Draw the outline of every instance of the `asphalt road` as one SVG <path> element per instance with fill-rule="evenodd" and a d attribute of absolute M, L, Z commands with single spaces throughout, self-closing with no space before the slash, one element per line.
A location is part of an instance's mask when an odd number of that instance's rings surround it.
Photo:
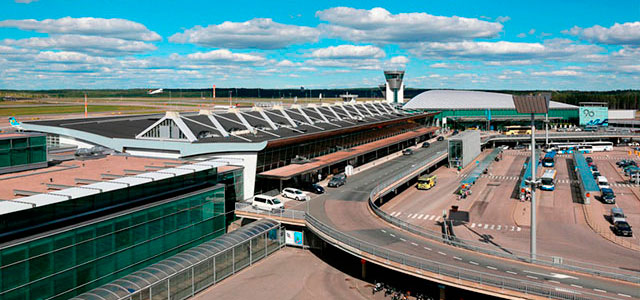
<path fill-rule="evenodd" d="M 370 191 L 382 181 L 418 163 L 422 163 L 437 152 L 446 150 L 446 141 L 433 143 L 430 148 L 416 150 L 414 155 L 401 157 L 358 174 L 349 177 L 346 185 L 336 189 L 329 189 L 327 193 L 311 201 L 309 213 L 320 221 L 351 236 L 385 248 L 422 258 L 433 260 L 463 268 L 526 281 L 556 286 L 561 289 L 594 294 L 623 299 L 633 297 L 640 298 L 640 286 L 625 282 L 584 274 L 579 274 L 485 255 L 461 249 L 416 236 L 395 228 L 375 216 L 369 211 L 367 202 Z M 594 249 L 584 249 L 584 251 L 591 251 Z"/>

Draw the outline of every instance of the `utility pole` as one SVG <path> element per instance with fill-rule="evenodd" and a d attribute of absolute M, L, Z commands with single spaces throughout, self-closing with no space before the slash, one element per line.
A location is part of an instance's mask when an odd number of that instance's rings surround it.
<path fill-rule="evenodd" d="M 533 112 L 531 115 L 531 214 L 530 239 L 531 237 L 530 246 L 530 251 L 532 263 L 536 258 L 536 202 L 535 198 L 536 182 L 536 172 L 537 160 L 535 154 L 536 149 L 535 144 L 535 115 Z"/>

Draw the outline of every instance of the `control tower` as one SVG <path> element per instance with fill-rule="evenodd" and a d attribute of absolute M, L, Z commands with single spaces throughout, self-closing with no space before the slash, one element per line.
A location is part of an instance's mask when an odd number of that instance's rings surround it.
<path fill-rule="evenodd" d="M 386 94 L 385 92 L 386 101 L 390 103 L 397 103 L 402 104 L 404 101 L 404 91 L 403 78 L 405 71 L 395 70 L 397 71 L 384 71 L 385 78 L 386 82 Z"/>

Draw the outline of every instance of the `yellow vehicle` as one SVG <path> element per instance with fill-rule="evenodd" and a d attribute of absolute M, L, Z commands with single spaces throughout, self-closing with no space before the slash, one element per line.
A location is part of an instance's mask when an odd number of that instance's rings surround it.
<path fill-rule="evenodd" d="M 527 126 L 514 125 L 512 126 L 505 126 L 504 133 L 506 135 L 530 135 L 531 133 L 531 127 Z"/>
<path fill-rule="evenodd" d="M 421 190 L 428 190 L 432 188 L 436 185 L 436 175 L 423 175 L 418 178 L 418 181 L 417 188 Z"/>

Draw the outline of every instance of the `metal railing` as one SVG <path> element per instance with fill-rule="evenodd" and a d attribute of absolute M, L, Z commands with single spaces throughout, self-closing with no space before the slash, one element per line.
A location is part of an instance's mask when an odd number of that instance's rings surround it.
<path fill-rule="evenodd" d="M 250 213 L 256 214 L 267 217 L 275 217 L 292 219 L 299 220 L 305 220 L 306 208 L 305 211 L 301 210 L 287 209 L 281 209 L 270 211 L 253 207 L 250 203 L 236 202 L 235 205 L 235 210 Z"/>
<path fill-rule="evenodd" d="M 306 222 L 308 226 L 312 231 L 318 232 L 335 240 L 337 245 L 346 251 L 361 257 L 363 252 L 379 258 L 380 262 L 387 265 L 391 262 L 399 264 L 406 270 L 410 270 L 409 268 L 417 269 L 417 272 L 424 271 L 457 279 L 494 287 L 501 289 L 506 289 L 527 294 L 536 295 L 556 299 L 571 299 L 575 300 L 590 299 L 617 299 L 612 297 L 602 295 L 598 295 L 583 291 L 578 292 L 570 289 L 565 289 L 554 286 L 510 278 L 454 266 L 427 259 L 417 257 L 392 250 L 363 241 L 348 235 L 325 224 L 316 219 L 310 215 L 306 215 Z"/>
<path fill-rule="evenodd" d="M 443 236 L 441 232 L 428 230 L 393 217 L 380 209 L 376 203 L 383 191 L 391 189 L 389 188 L 400 184 L 403 179 L 407 180 L 420 174 L 421 169 L 427 169 L 423 166 L 414 166 L 381 183 L 372 190 L 369 196 L 369 205 L 376 215 L 380 217 L 384 220 L 402 229 L 426 238 L 462 248 L 500 257 L 512 259 L 520 261 L 596 275 L 634 283 L 640 283 L 640 277 L 632 273 L 616 268 L 551 256 L 537 254 L 537 259 L 532 261 L 528 252 L 510 249 L 501 248 L 502 250 L 487 248 L 486 244 L 471 240 L 465 240 L 457 238 L 451 240 Z M 432 161 L 433 157 L 426 161 Z"/>

